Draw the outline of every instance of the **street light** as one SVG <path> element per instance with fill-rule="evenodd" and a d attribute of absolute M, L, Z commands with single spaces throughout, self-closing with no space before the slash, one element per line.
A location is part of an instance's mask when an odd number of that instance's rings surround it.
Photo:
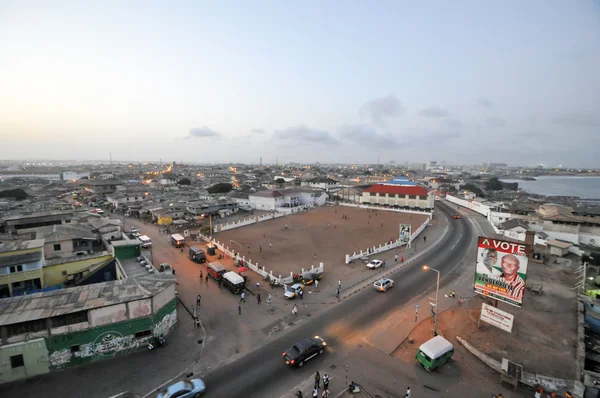
<path fill-rule="evenodd" d="M 430 267 L 424 264 L 423 269 L 424 271 L 431 270 L 437 272 L 436 296 L 435 303 L 434 324 L 434 336 L 437 336 L 437 322 L 439 307 L 439 289 L 440 275 L 440 271 L 437 270 Z"/>

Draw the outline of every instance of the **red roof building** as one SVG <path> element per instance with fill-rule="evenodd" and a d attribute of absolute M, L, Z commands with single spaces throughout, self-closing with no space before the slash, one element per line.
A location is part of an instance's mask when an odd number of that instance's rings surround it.
<path fill-rule="evenodd" d="M 431 211 L 434 206 L 434 193 L 421 186 L 395 185 L 376 184 L 362 191 L 361 202 L 366 205 L 375 205 L 398 208 Z"/>
<path fill-rule="evenodd" d="M 362 192 L 376 193 L 385 194 L 410 195 L 427 196 L 429 191 L 425 188 L 420 186 L 408 186 L 388 185 L 379 184 L 369 187 Z"/>

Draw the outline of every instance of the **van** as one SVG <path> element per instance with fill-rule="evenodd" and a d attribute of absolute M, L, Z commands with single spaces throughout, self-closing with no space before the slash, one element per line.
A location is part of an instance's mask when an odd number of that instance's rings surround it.
<path fill-rule="evenodd" d="M 453 345 L 443 337 L 438 335 L 421 345 L 416 355 L 416 359 L 426 370 L 431 371 L 441 366 L 450 360 L 453 355 L 454 351 Z"/>
<path fill-rule="evenodd" d="M 190 247 L 189 250 L 189 258 L 193 261 L 194 261 L 198 263 L 204 263 L 206 260 L 206 255 L 202 248 L 198 247 Z"/>
<path fill-rule="evenodd" d="M 223 274 L 227 273 L 225 267 L 221 264 L 217 262 L 214 263 L 210 263 L 207 268 L 208 273 L 213 279 L 217 281 L 221 279 L 222 279 Z"/>
<path fill-rule="evenodd" d="M 182 235 L 178 234 L 172 234 L 170 237 L 170 241 L 172 245 L 178 248 L 183 247 L 185 242 L 185 238 Z"/>
<path fill-rule="evenodd" d="M 142 248 L 148 249 L 148 248 L 152 247 L 152 242 L 150 238 L 146 235 L 143 235 L 137 238 L 142 242 Z"/>
<path fill-rule="evenodd" d="M 223 274 L 222 279 L 223 285 L 227 288 L 234 294 L 240 294 L 244 290 L 245 286 L 245 280 L 241 276 L 234 272 L 230 271 Z"/>

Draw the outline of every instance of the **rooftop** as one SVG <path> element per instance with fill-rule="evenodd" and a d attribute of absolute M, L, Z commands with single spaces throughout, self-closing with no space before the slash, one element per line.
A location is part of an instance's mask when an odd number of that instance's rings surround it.
<path fill-rule="evenodd" d="M 0 266 L 22 265 L 29 263 L 33 263 L 41 260 L 42 256 L 42 251 L 37 251 L 35 252 L 21 253 L 10 255 L 0 257 Z"/>
<path fill-rule="evenodd" d="M 428 196 L 428 190 L 423 187 L 419 186 L 392 185 L 376 184 L 364 190 L 363 192 L 376 193 L 384 193 L 406 195 L 411 195 Z"/>
<path fill-rule="evenodd" d="M 44 239 L 46 243 L 61 241 L 72 239 L 80 239 L 97 240 L 98 238 L 96 234 L 89 229 L 82 226 L 70 225 L 53 225 L 36 228 L 36 238 L 40 239 Z"/>
<path fill-rule="evenodd" d="M 555 240 L 550 240 L 546 242 L 547 245 L 557 247 L 563 249 L 567 249 L 573 245 L 571 244 L 573 243 L 560 240 Z"/>
<path fill-rule="evenodd" d="M 38 239 L 34 240 L 16 241 L 11 242 L 7 242 L 0 244 L 0 253 L 25 250 L 29 249 L 40 248 L 44 246 L 45 241 L 42 239 Z"/>
<path fill-rule="evenodd" d="M 521 219 L 511 219 L 509 220 L 504 222 L 498 225 L 499 228 L 505 230 L 510 230 L 517 227 L 521 227 L 527 230 L 529 229 L 529 224 L 525 221 Z"/>
<path fill-rule="evenodd" d="M 121 303 L 151 297 L 174 283 L 173 278 L 165 275 L 149 275 L 144 277 L 128 278 L 123 280 L 106 282 L 46 292 L 42 292 L 29 295 L 0 299 L 0 325 L 7 325 L 67 314 Z"/>

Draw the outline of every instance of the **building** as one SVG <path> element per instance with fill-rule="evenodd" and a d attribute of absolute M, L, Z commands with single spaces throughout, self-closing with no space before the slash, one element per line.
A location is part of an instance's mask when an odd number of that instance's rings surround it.
<path fill-rule="evenodd" d="M 140 277 L 71 288 L 0 300 L 0 383 L 8 382 L 38 375 L 104 358 L 108 358 L 146 348 L 148 339 L 160 335 L 167 335 L 177 321 L 175 286 L 172 277 L 161 275 Z"/>
<path fill-rule="evenodd" d="M 23 294 L 29 290 L 36 290 L 41 289 L 44 284 L 43 271 L 43 267 L 45 263 L 44 252 L 44 240 L 30 240 L 24 241 L 7 242 L 0 244 L 0 298 Z"/>
<path fill-rule="evenodd" d="M 339 182 L 331 178 L 327 177 L 315 177 L 301 182 L 301 186 L 313 188 L 324 189 L 330 189 L 339 187 Z M 289 179 L 292 180 L 294 179 Z"/>
<path fill-rule="evenodd" d="M 329 195 L 321 190 L 297 189 L 282 189 L 280 190 L 270 190 L 251 193 L 248 195 L 249 201 L 249 205 L 252 209 L 261 210 L 276 210 L 280 208 L 294 208 L 302 206 L 321 206 L 325 204 Z"/>
<path fill-rule="evenodd" d="M 407 209 L 430 210 L 434 209 L 434 198 L 433 191 L 429 191 L 425 188 L 420 186 L 404 185 L 398 185 L 376 184 L 362 191 L 362 203 L 366 204 L 388 206 Z"/>
<path fill-rule="evenodd" d="M 66 181 L 74 181 L 88 179 L 90 178 L 90 172 L 80 173 L 70 171 L 67 171 L 69 172 L 65 172 L 61 173 L 61 180 Z"/>
<path fill-rule="evenodd" d="M 110 202 L 115 210 L 131 205 L 135 204 L 139 204 L 144 201 L 148 199 L 148 192 L 138 191 L 140 192 L 122 193 L 111 195 L 107 195 L 106 200 Z M 104 181 L 109 181 L 108 179 Z"/>
<path fill-rule="evenodd" d="M 3 217 L 0 221 L 0 232 L 5 232 L 14 233 L 20 230 L 25 229 L 36 228 L 51 225 L 58 225 L 70 223 L 77 218 L 73 211 L 45 211 L 43 212 L 38 212 L 24 213 L 16 215 Z"/>
<path fill-rule="evenodd" d="M 97 195 L 101 195 L 110 194 L 116 192 L 118 187 L 123 184 L 122 182 L 114 179 L 92 179 L 85 182 L 84 186 L 84 190 L 93 194 Z"/>

